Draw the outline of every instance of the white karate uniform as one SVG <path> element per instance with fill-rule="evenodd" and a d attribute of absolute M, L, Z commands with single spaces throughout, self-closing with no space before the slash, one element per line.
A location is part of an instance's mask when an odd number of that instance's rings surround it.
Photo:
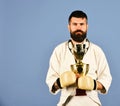
<path fill-rule="evenodd" d="M 87 96 L 74 96 L 66 106 L 98 106 L 100 105 Z"/>
<path fill-rule="evenodd" d="M 46 82 L 48 86 L 51 93 L 56 94 L 61 90 L 61 94 L 59 104 L 58 102 L 57 106 L 64 106 L 63 104 L 66 102 L 67 98 L 71 95 L 73 96 L 66 106 L 88 106 L 89 103 L 89 106 L 101 106 L 101 103 L 98 97 L 98 92 L 101 93 L 106 94 L 108 91 L 111 84 L 112 78 L 108 64 L 105 56 L 104 53 L 101 48 L 94 44 L 90 42 L 90 45 L 88 50 L 84 56 L 82 62 L 88 64 L 89 64 L 89 70 L 87 76 L 89 76 L 98 81 L 104 86 L 105 90 L 101 91 L 94 90 L 88 91 L 86 91 L 87 95 L 88 96 L 74 96 L 75 95 L 76 87 L 69 87 L 61 89 L 60 89 L 54 93 L 51 90 L 53 85 L 57 78 L 58 79 L 62 73 L 66 71 L 71 71 L 70 65 L 73 64 L 75 64 L 75 60 L 73 55 L 70 51 L 68 47 L 68 42 L 63 42 L 55 48 L 51 56 L 50 61 L 48 72 L 46 78 Z M 72 104 L 77 103 L 74 105 Z M 73 105 L 70 105 L 71 104 Z"/>

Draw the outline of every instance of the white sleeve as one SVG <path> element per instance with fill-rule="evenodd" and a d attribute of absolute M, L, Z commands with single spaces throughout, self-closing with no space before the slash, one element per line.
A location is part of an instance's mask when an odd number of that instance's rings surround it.
<path fill-rule="evenodd" d="M 60 64 L 59 59 L 56 52 L 56 49 L 55 49 L 52 54 L 50 60 L 49 67 L 46 78 L 46 82 L 49 88 L 49 90 L 53 95 L 52 89 L 53 85 L 55 82 L 59 77 L 59 70 Z M 56 91 L 55 94 L 57 93 Z"/>
<path fill-rule="evenodd" d="M 101 84 L 102 82 L 102 86 L 103 85 L 105 89 L 100 91 L 102 92 L 100 93 L 107 93 L 111 84 L 112 80 L 112 76 L 111 75 L 109 66 L 106 58 L 105 55 L 101 49 L 99 56 L 98 57 L 99 60 L 98 63 L 99 68 L 98 66 L 98 80 Z"/>

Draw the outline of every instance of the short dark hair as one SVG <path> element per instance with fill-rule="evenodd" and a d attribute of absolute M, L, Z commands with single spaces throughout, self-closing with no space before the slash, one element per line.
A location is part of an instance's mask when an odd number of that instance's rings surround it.
<path fill-rule="evenodd" d="M 86 13 L 83 13 L 85 12 L 78 10 L 76 10 L 72 12 L 69 17 L 68 21 L 69 23 L 72 17 L 81 18 L 86 18 L 87 21 L 88 19 Z"/>

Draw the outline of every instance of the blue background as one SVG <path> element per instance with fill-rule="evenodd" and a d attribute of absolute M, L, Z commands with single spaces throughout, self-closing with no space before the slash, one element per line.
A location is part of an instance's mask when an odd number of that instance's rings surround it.
<path fill-rule="evenodd" d="M 74 10 L 78 9 L 82 10 L 87 13 L 89 21 L 89 26 L 88 35 L 88 39 L 100 46 L 104 51 L 108 60 L 110 66 L 111 72 L 113 79 L 112 84 L 109 91 L 107 95 L 99 95 L 103 106 L 120 106 L 120 98 L 119 100 L 120 94 L 120 67 L 119 63 L 120 57 L 120 47 L 119 49 L 120 41 L 119 43 L 120 35 L 120 11 L 119 13 L 120 7 L 120 0 L 0 0 L 0 106 L 56 106 L 59 99 L 60 93 L 55 96 L 50 94 L 47 86 L 45 82 L 48 67 L 49 63 L 49 59 L 54 48 L 60 43 L 69 39 L 69 33 L 67 27 L 67 23 L 70 13 Z"/>

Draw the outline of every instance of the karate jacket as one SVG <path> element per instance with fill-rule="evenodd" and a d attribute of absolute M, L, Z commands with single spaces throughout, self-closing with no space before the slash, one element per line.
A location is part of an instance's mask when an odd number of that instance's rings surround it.
<path fill-rule="evenodd" d="M 49 88 L 49 90 L 52 94 L 56 94 L 61 90 L 61 94 L 59 104 L 58 102 L 57 106 L 62 106 L 62 104 L 64 104 L 67 98 L 71 95 L 75 96 L 76 87 L 68 87 L 61 89 L 58 90 L 54 93 L 52 91 L 52 87 L 54 83 L 60 76 L 63 72 L 67 71 L 71 71 L 71 67 L 70 66 L 75 63 L 74 55 L 71 52 L 69 48 L 69 43 L 67 41 L 58 45 L 54 50 L 51 56 L 49 66 L 48 72 L 46 78 L 46 82 Z M 111 84 L 112 78 L 109 67 L 107 60 L 103 51 L 99 46 L 91 42 L 90 41 L 90 45 L 88 50 L 84 56 L 82 62 L 88 64 L 89 64 L 89 70 L 87 74 L 87 76 L 89 76 L 98 81 L 103 85 L 105 89 L 102 91 L 93 90 L 89 91 L 86 91 L 87 95 L 88 96 L 95 102 L 99 104 L 101 106 L 101 103 L 98 97 L 98 93 L 106 94 L 108 91 Z"/>

